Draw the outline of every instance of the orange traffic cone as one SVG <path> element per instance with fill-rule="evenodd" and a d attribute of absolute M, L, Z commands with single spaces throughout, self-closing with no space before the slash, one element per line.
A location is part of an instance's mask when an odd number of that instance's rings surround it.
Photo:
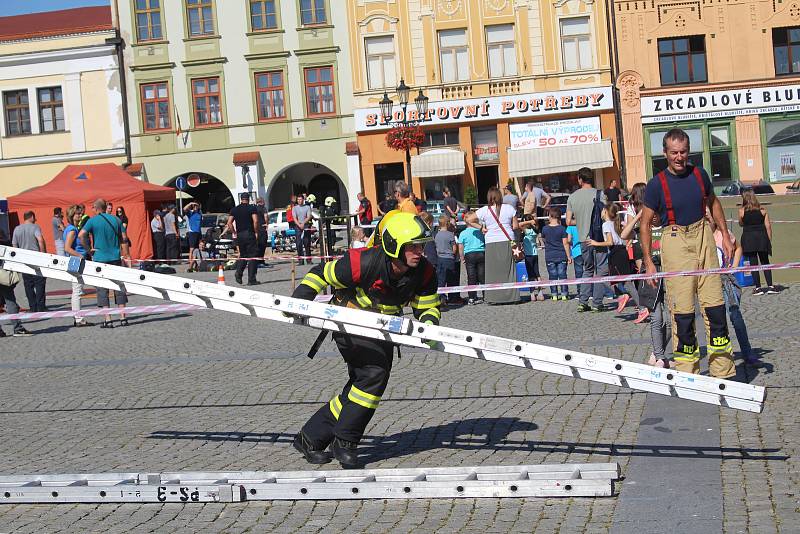
<path fill-rule="evenodd" d="M 226 285 L 225 283 L 225 279 L 223 267 L 222 265 L 219 265 L 217 283 L 221 285 Z"/>

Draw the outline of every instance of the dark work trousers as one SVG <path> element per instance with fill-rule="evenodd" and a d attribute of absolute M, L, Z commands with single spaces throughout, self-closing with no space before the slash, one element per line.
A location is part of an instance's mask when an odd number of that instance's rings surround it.
<path fill-rule="evenodd" d="M 465 253 L 465 263 L 468 285 L 481 285 L 485 283 L 485 252 L 471 252 L 469 253 Z M 477 299 L 477 291 L 469 291 L 468 295 L 470 299 Z"/>
<path fill-rule="evenodd" d="M 170 260 L 179 259 L 180 257 L 180 244 L 179 239 L 177 234 L 166 234 L 165 239 L 166 259 Z"/>
<path fill-rule="evenodd" d="M 258 252 L 258 245 L 256 237 L 252 231 L 246 230 L 237 233 L 237 240 L 240 258 L 253 258 L 257 256 Z M 255 282 L 257 272 L 258 264 L 257 260 L 238 260 L 236 268 L 236 279 L 242 278 L 246 264 L 248 272 L 248 282 Z"/>
<path fill-rule="evenodd" d="M 30 312 L 42 312 L 46 311 L 45 302 L 45 292 L 46 280 L 44 277 L 23 273 L 22 278 Z"/>
<path fill-rule="evenodd" d="M 748 260 L 751 266 L 760 265 L 758 264 L 764 265 L 769 264 L 769 253 L 765 251 L 745 254 L 745 259 Z M 752 275 L 754 282 L 755 288 L 761 287 L 761 281 L 759 271 L 752 271 Z M 767 286 L 772 286 L 772 274 L 770 270 L 765 270 L 764 274 Z"/>
<path fill-rule="evenodd" d="M 340 393 L 320 408 L 304 425 L 302 431 L 311 443 L 314 449 L 321 450 L 327 447 L 335 437 L 355 443 L 360 441 L 369 422 L 373 416 L 387 385 L 391 370 L 394 345 L 388 342 L 335 333 L 333 337 L 348 367 L 349 379 Z"/>
<path fill-rule="evenodd" d="M 264 257 L 268 244 L 268 238 L 266 230 L 258 233 L 257 242 L 257 257 L 262 258 Z"/>
<path fill-rule="evenodd" d="M 308 229 L 302 230 L 297 226 L 296 233 L 296 239 L 297 251 L 298 257 L 309 256 L 311 255 L 310 249 L 311 237 L 311 233 Z M 300 266 L 304 264 L 304 260 L 300 260 L 299 262 Z M 311 259 L 307 261 L 311 264 Z"/>
<path fill-rule="evenodd" d="M 153 232 L 154 255 L 154 259 L 166 259 L 166 247 L 165 232 Z"/>

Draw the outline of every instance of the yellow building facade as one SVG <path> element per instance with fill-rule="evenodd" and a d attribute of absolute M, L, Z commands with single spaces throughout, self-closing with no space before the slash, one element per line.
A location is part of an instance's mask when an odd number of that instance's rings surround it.
<path fill-rule="evenodd" d="M 645 181 L 666 165 L 661 151 L 663 134 L 671 127 L 681 127 L 689 133 L 691 141 L 691 159 L 708 170 L 715 187 L 721 188 L 734 181 L 749 182 L 768 181 L 778 193 L 800 177 L 796 164 L 800 156 L 800 95 L 800 6 L 795 2 L 763 2 L 752 0 L 733 2 L 643 2 L 614 0 L 613 15 L 620 74 L 615 82 L 619 90 L 628 184 Z"/>
<path fill-rule="evenodd" d="M 408 180 L 406 154 L 387 147 L 386 133 L 405 118 L 423 128 L 424 146 L 412 150 L 410 170 L 416 195 L 429 200 L 441 198 L 441 190 L 447 186 L 462 200 L 468 188 L 474 188 L 480 202 L 485 202 L 485 193 L 490 186 L 534 178 L 553 191 L 567 191 L 575 185 L 575 171 L 584 165 L 595 169 L 600 184 L 619 176 L 607 18 L 604 3 L 579 0 L 556 1 L 500 0 L 435 0 L 383 1 L 347 0 L 357 140 L 349 154 L 359 161 L 365 194 L 379 202 L 397 180 Z M 404 117 L 396 89 L 401 80 L 412 89 L 408 104 L 408 117 Z M 429 100 L 427 114 L 419 117 L 413 100 L 421 91 Z M 386 121 L 378 105 L 385 95 L 394 101 L 390 118 Z"/>
<path fill-rule="evenodd" d="M 125 161 L 125 136 L 116 46 L 105 41 L 115 37 L 109 8 L 84 8 L 47 13 L 9 17 L 17 22 L 3 26 L 17 28 L 14 34 L 0 35 L 0 199 L 48 182 L 69 163 L 121 163 Z"/>

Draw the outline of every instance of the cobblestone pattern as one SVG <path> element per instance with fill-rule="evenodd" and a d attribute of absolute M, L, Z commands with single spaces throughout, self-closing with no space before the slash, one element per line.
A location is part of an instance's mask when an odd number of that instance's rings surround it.
<path fill-rule="evenodd" d="M 328 341 L 314 361 L 303 358 L 317 331 L 217 312 L 135 318 L 128 329 L 72 329 L 64 319 L 31 323 L 35 337 L 0 339 L 0 474 L 170 470 L 309 470 L 291 446 L 291 438 L 308 416 L 346 381 L 346 369 Z M 646 394 L 437 353 L 405 352 L 395 366 L 390 386 L 361 446 L 370 467 L 396 467 L 617 461 L 624 471 L 631 456 L 657 454 L 635 445 Z M 267 502 L 197 505 L 0 505 L 0 532 L 337 532 L 428 532 L 608 532 L 619 497 L 596 499 L 553 499 Z M 800 351 L 795 322 L 784 310 L 797 308 L 800 301 L 795 287 L 775 297 L 745 298 L 745 315 L 757 346 L 769 352 L 764 359 L 775 367 L 750 378 L 771 388 L 766 413 L 759 415 L 721 410 L 725 527 L 726 531 L 798 531 L 796 450 L 798 441 L 796 358 Z M 446 312 L 444 324 L 639 361 L 648 355 L 648 325 L 632 325 L 632 315 L 575 315 L 573 302 L 547 302 L 495 307 L 466 307 Z M 287 294 L 290 289 L 287 268 L 260 271 L 264 290 Z M 692 444 L 688 443 L 675 468 L 691 470 Z M 664 410 L 683 400 L 663 399 Z M 134 297 L 132 303 L 151 303 L 149 299 Z M 50 302 L 68 305 L 67 298 Z M 47 289 L 64 288 L 52 282 Z"/>

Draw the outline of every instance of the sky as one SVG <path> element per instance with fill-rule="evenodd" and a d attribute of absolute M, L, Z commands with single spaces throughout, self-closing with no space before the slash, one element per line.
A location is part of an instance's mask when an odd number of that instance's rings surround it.
<path fill-rule="evenodd" d="M 111 0 L 0 0 L 0 16 L 7 16 L 47 11 L 51 11 L 70 8 L 88 6 L 109 5 Z"/>

